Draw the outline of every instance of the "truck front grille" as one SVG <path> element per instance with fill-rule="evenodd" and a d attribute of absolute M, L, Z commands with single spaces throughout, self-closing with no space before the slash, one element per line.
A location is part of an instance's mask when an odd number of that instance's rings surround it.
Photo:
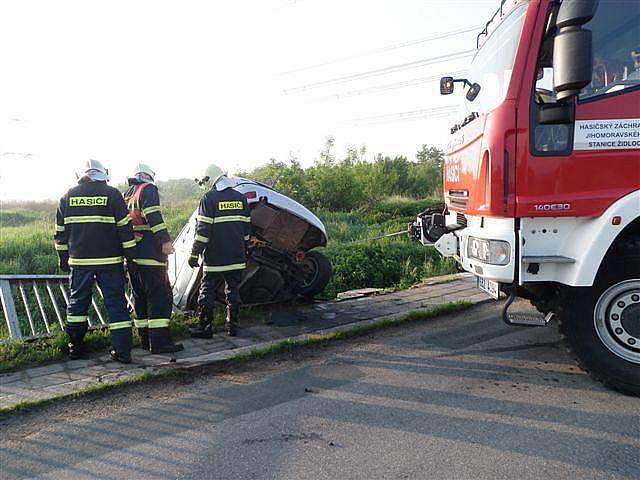
<path fill-rule="evenodd" d="M 463 228 L 466 228 L 467 226 L 467 220 L 465 215 L 459 212 L 456 212 L 456 224 Z"/>
<path fill-rule="evenodd" d="M 452 198 L 450 196 L 449 201 L 452 206 L 466 209 L 468 205 L 468 199 L 464 199 Z"/>

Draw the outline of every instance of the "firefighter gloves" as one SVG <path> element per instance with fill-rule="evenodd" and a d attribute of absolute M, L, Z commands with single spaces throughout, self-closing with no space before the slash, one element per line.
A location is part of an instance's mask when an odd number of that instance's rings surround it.
<path fill-rule="evenodd" d="M 199 268 L 200 264 L 199 263 L 199 257 L 196 255 L 191 255 L 188 261 L 189 266 L 192 268 Z"/>

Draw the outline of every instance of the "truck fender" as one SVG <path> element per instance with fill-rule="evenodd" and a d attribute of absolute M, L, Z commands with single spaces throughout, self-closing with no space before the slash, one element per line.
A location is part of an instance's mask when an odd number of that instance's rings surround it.
<path fill-rule="evenodd" d="M 555 281 L 570 286 L 592 286 L 602 263 L 610 247 L 624 230 L 628 226 L 640 217 L 640 190 L 635 190 L 616 201 L 600 217 L 530 218 L 522 218 L 521 233 L 524 240 L 521 245 L 521 282 Z M 536 260 L 526 260 L 539 258 L 539 270 L 535 273 L 528 272 L 528 265 Z"/>

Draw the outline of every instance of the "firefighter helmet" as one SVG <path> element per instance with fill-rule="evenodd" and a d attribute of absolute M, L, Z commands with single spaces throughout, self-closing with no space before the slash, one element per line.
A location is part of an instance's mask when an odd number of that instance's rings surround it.
<path fill-rule="evenodd" d="M 130 178 L 138 178 L 141 176 L 147 177 L 153 182 L 155 179 L 155 173 L 149 165 L 144 163 L 138 163 L 135 167 Z"/>
<path fill-rule="evenodd" d="M 109 176 L 108 169 L 99 161 L 94 159 L 90 159 L 84 164 L 83 168 L 76 172 L 76 175 L 79 180 L 86 177 L 93 181 L 108 181 L 110 177 Z"/>
<path fill-rule="evenodd" d="M 205 175 L 201 180 L 196 180 L 202 188 L 214 188 L 219 191 L 223 190 L 230 187 L 233 187 L 233 184 L 229 181 L 227 177 L 227 173 L 218 166 L 212 163 L 205 171 Z"/>
<path fill-rule="evenodd" d="M 221 168 L 215 164 L 211 164 L 205 171 L 205 179 L 210 185 L 214 185 L 221 177 L 226 176 L 226 172 Z"/>

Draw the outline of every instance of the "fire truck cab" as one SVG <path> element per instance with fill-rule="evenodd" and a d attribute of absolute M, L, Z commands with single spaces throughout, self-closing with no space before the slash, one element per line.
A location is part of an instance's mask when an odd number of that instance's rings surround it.
<path fill-rule="evenodd" d="M 497 299 L 501 291 L 509 297 L 502 316 L 510 324 L 544 325 L 555 317 L 566 344 L 583 368 L 601 382 L 628 393 L 640 394 L 640 0 L 505 0 L 477 38 L 477 51 L 465 78 L 443 77 L 440 87 L 442 94 L 452 94 L 458 85 L 465 91 L 460 119 L 452 128 L 444 164 L 445 211 L 426 211 L 418 217 L 413 230 L 424 245 L 434 245 L 443 255 L 454 257 L 465 270 L 477 276 L 479 286 Z M 542 313 L 538 316 L 513 314 L 509 309 L 515 297 L 527 298 Z"/>

